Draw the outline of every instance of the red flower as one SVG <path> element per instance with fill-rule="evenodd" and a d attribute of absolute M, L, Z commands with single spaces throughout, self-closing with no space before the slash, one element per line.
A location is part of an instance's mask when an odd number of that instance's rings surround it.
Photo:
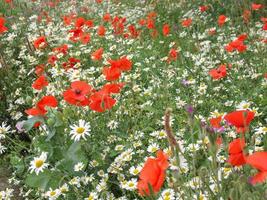
<path fill-rule="evenodd" d="M 253 4 L 251 6 L 252 10 L 258 10 L 264 7 L 263 6 L 262 4 L 251 3 Z"/>
<path fill-rule="evenodd" d="M 171 49 L 170 49 L 168 57 L 167 62 L 169 62 L 177 60 L 178 54 L 178 53 L 177 49 L 173 48 Z"/>
<path fill-rule="evenodd" d="M 97 61 L 101 60 L 102 58 L 103 53 L 104 49 L 103 48 L 99 48 L 99 49 L 92 53 L 91 56 L 92 60 Z"/>
<path fill-rule="evenodd" d="M 212 117 L 209 121 L 212 127 L 218 129 L 222 127 L 220 123 L 221 123 L 222 119 L 222 116 L 218 116 L 220 117 L 213 118 Z"/>
<path fill-rule="evenodd" d="M 78 28 L 82 27 L 85 23 L 87 21 L 82 17 L 80 17 L 76 19 L 75 23 L 75 27 Z"/>
<path fill-rule="evenodd" d="M 246 162 L 243 150 L 245 146 L 245 140 L 240 138 L 233 140 L 229 145 L 228 150 L 229 154 L 229 158 L 228 161 L 231 165 L 236 166 L 240 166 L 245 164 Z"/>
<path fill-rule="evenodd" d="M 64 44 L 58 47 L 53 48 L 53 52 L 55 52 L 59 54 L 60 53 L 64 54 L 65 56 L 67 53 L 68 49 L 68 45 L 66 44 Z"/>
<path fill-rule="evenodd" d="M 36 107 L 26 110 L 25 111 L 28 115 L 37 116 L 44 116 L 47 112 L 48 111 L 44 108 L 47 107 L 57 107 L 58 103 L 55 97 L 53 96 L 45 96 L 40 100 L 38 101 Z"/>
<path fill-rule="evenodd" d="M 35 73 L 37 76 L 41 76 L 44 72 L 45 68 L 45 65 L 42 64 L 35 67 Z"/>
<path fill-rule="evenodd" d="M 101 25 L 98 27 L 97 34 L 100 36 L 104 36 L 106 31 L 105 27 Z"/>
<path fill-rule="evenodd" d="M 47 46 L 46 37 L 45 36 L 41 36 L 35 40 L 34 43 L 34 47 L 37 49 L 45 48 Z"/>
<path fill-rule="evenodd" d="M 162 30 L 164 36 L 168 36 L 170 32 L 170 26 L 168 24 L 164 24 Z"/>
<path fill-rule="evenodd" d="M 0 34 L 7 31 L 8 29 L 9 28 L 5 27 L 4 23 L 5 25 L 5 19 L 2 17 L 0 17 Z"/>
<path fill-rule="evenodd" d="M 185 18 L 182 22 L 182 26 L 185 27 L 189 27 L 192 23 L 192 19 L 190 18 L 186 19 Z"/>
<path fill-rule="evenodd" d="M 105 15 L 104 13 L 103 20 L 104 22 L 108 22 L 112 20 L 111 17 L 110 13 L 106 13 Z"/>
<path fill-rule="evenodd" d="M 37 90 L 41 90 L 48 85 L 48 82 L 45 76 L 43 75 L 42 75 L 37 79 L 36 79 L 34 83 L 32 85 L 33 88 Z"/>
<path fill-rule="evenodd" d="M 227 75 L 227 70 L 225 65 L 220 65 L 219 68 L 210 70 L 209 73 L 211 77 L 215 80 L 217 80 L 223 78 Z"/>
<path fill-rule="evenodd" d="M 144 165 L 144 166 L 140 173 L 139 180 L 137 186 L 139 193 L 141 196 L 150 195 L 150 188 L 152 189 L 154 193 L 155 193 L 159 192 L 164 182 L 165 178 L 165 172 L 169 165 L 168 158 L 168 157 L 163 151 L 159 150 L 157 153 L 157 157 L 155 158 L 148 158 Z"/>
<path fill-rule="evenodd" d="M 254 168 L 255 168 L 260 171 L 254 176 L 250 178 L 250 182 L 253 186 L 254 185 L 258 183 L 262 183 L 266 180 L 267 176 L 267 152 L 255 152 L 255 153 L 246 157 L 246 163 L 250 165 Z"/>
<path fill-rule="evenodd" d="M 88 44 L 89 43 L 91 38 L 89 33 L 85 33 L 80 36 L 80 41 L 84 44 Z"/>
<path fill-rule="evenodd" d="M 117 67 L 113 65 L 109 67 L 104 67 L 103 69 L 103 73 L 106 79 L 106 80 L 111 81 L 113 81 L 119 79 L 121 75 L 121 71 L 120 68 Z"/>
<path fill-rule="evenodd" d="M 115 93 L 119 93 L 122 88 L 123 88 L 124 84 L 125 83 L 109 83 L 111 84 L 107 84 L 103 86 L 102 91 L 103 91 L 108 94 Z"/>
<path fill-rule="evenodd" d="M 230 52 L 234 52 L 232 51 L 236 50 L 241 53 L 245 51 L 246 51 L 247 47 L 248 46 L 244 45 L 244 41 L 247 37 L 247 35 L 245 34 L 241 34 L 243 35 L 238 36 L 238 38 L 231 42 L 226 46 L 225 47 L 226 51 Z"/>
<path fill-rule="evenodd" d="M 71 88 L 67 90 L 63 93 L 64 100 L 68 102 L 70 104 L 80 106 L 85 106 L 89 104 L 89 101 L 88 96 L 93 90 L 93 88 L 85 82 L 83 81 L 75 81 L 71 83 Z"/>
<path fill-rule="evenodd" d="M 243 17 L 245 23 L 248 23 L 250 18 L 251 14 L 250 10 L 244 10 L 242 17 Z"/>
<path fill-rule="evenodd" d="M 218 19 L 218 24 L 221 28 L 223 26 L 226 21 L 227 17 L 224 15 L 220 15 Z"/>
<path fill-rule="evenodd" d="M 208 10 L 210 8 L 208 6 L 204 5 L 200 6 L 199 7 L 200 12 L 204 12 Z"/>
<path fill-rule="evenodd" d="M 101 91 L 99 91 L 95 93 L 90 97 L 90 101 L 89 106 L 92 110 L 99 112 L 103 112 L 110 109 L 115 105 L 116 101 L 116 100 L 109 96 L 109 94 L 105 91 L 99 90 Z"/>
<path fill-rule="evenodd" d="M 254 118 L 254 112 L 247 110 L 240 110 L 236 111 L 229 113 L 224 116 L 224 119 L 230 124 L 236 127 L 237 132 L 240 133 L 244 133 L 249 130 L 249 126 L 251 122 Z"/>

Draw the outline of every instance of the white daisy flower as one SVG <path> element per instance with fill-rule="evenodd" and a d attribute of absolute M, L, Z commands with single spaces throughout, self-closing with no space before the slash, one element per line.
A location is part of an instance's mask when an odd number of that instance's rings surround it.
<path fill-rule="evenodd" d="M 175 198 L 175 191 L 174 193 L 173 189 L 165 189 L 161 194 L 158 200 L 174 200 Z"/>
<path fill-rule="evenodd" d="M 79 120 L 79 124 L 77 125 L 73 125 L 69 127 L 73 130 L 71 130 L 70 135 L 72 135 L 71 138 L 72 139 L 75 141 L 79 141 L 81 138 L 82 137 L 85 141 L 86 139 L 86 135 L 89 136 L 90 136 L 91 127 L 89 123 L 88 123 L 83 120 Z"/>
<path fill-rule="evenodd" d="M 96 192 L 91 192 L 88 197 L 83 200 L 94 200 L 98 198 L 98 196 Z"/>
<path fill-rule="evenodd" d="M 131 191 L 136 190 L 137 186 L 137 179 L 132 178 L 131 180 L 127 181 L 126 186 L 125 184 L 125 189 L 130 190 Z"/>
<path fill-rule="evenodd" d="M 4 153 L 7 148 L 0 143 L 0 155 Z"/>
<path fill-rule="evenodd" d="M 59 189 L 53 190 L 50 188 L 50 190 L 45 193 L 45 197 L 49 199 L 50 200 L 54 200 L 58 198 L 60 196 L 61 192 Z"/>
<path fill-rule="evenodd" d="M 137 167 L 132 166 L 129 170 L 130 172 L 130 174 L 135 175 L 135 176 L 139 174 L 142 168 L 141 166 L 137 166 Z"/>
<path fill-rule="evenodd" d="M 150 144 L 147 149 L 148 152 L 152 153 L 156 152 L 159 148 L 159 145 L 155 143 L 151 144 Z"/>
<path fill-rule="evenodd" d="M 2 122 L 2 125 L 0 127 L 0 140 L 5 138 L 5 134 L 10 132 L 11 127 L 10 126 L 5 123 L 7 122 Z"/>
<path fill-rule="evenodd" d="M 47 159 L 47 152 L 42 152 L 42 153 L 39 157 L 35 157 L 33 161 L 31 161 L 30 165 L 31 165 L 29 169 L 31 174 L 34 170 L 37 175 L 41 172 L 46 168 L 49 166 L 47 165 L 49 164 L 45 163 Z"/>
<path fill-rule="evenodd" d="M 85 165 L 81 162 L 77 163 L 74 167 L 74 170 L 75 172 L 82 171 Z"/>

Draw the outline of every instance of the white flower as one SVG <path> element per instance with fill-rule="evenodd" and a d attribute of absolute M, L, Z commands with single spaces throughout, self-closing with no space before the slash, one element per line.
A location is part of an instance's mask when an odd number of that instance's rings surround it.
<path fill-rule="evenodd" d="M 71 139 L 74 139 L 74 141 L 79 141 L 81 137 L 85 140 L 86 140 L 86 139 L 85 135 L 90 136 L 90 130 L 91 132 L 90 124 L 85 122 L 84 120 L 79 120 L 79 124 L 77 125 L 70 126 L 71 130 L 70 134 L 71 136 L 72 134 Z"/>
<path fill-rule="evenodd" d="M 94 200 L 98 198 L 98 196 L 96 192 L 91 192 L 88 197 L 83 200 Z"/>
<path fill-rule="evenodd" d="M 159 145 L 155 143 L 154 143 L 150 145 L 149 145 L 147 149 L 148 152 L 152 153 L 156 152 L 159 148 Z"/>
<path fill-rule="evenodd" d="M 47 158 L 47 154 L 46 152 L 42 152 L 42 153 L 39 157 L 35 157 L 33 161 L 31 161 L 30 165 L 31 165 L 29 169 L 30 169 L 30 173 L 32 173 L 34 170 L 37 175 L 41 172 L 46 168 L 49 166 L 47 165 L 49 164 L 45 163 Z"/>
<path fill-rule="evenodd" d="M 81 162 L 77 163 L 74 167 L 74 170 L 75 172 L 82 171 L 84 167 L 84 164 Z"/>
<path fill-rule="evenodd" d="M 131 180 L 127 181 L 126 185 L 125 183 L 125 188 L 126 190 L 130 190 L 131 191 L 136 190 L 137 186 L 137 179 L 132 178 Z"/>
<path fill-rule="evenodd" d="M 59 189 L 53 190 L 50 188 L 50 190 L 45 193 L 45 197 L 49 199 L 50 200 L 54 200 L 58 198 L 60 196 L 61 192 Z"/>
<path fill-rule="evenodd" d="M 10 132 L 11 127 L 6 124 L 6 122 L 3 122 L 1 126 L 0 127 L 0 140 L 5 138 L 5 134 Z"/>
<path fill-rule="evenodd" d="M 173 190 L 174 189 L 165 189 L 161 194 L 158 200 L 174 200 L 175 198 L 175 194 Z"/>
<path fill-rule="evenodd" d="M 129 170 L 131 174 L 136 176 L 137 175 L 139 174 L 142 168 L 141 166 L 137 166 L 137 167 L 132 166 Z"/>
<path fill-rule="evenodd" d="M 0 143 L 0 155 L 4 153 L 7 148 Z"/>
<path fill-rule="evenodd" d="M 261 134 L 265 135 L 267 132 L 267 127 L 260 127 L 256 129 L 254 130 L 256 130 L 255 134 Z"/>
<path fill-rule="evenodd" d="M 236 108 L 239 110 L 244 110 L 245 109 L 246 110 L 250 108 L 251 104 L 251 102 L 242 101 L 239 105 L 238 104 Z"/>

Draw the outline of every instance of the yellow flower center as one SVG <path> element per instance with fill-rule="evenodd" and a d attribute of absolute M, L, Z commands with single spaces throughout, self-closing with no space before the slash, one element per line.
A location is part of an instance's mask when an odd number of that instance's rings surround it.
<path fill-rule="evenodd" d="M 80 127 L 76 129 L 76 132 L 79 134 L 83 134 L 85 130 L 85 128 L 81 127 Z"/>
<path fill-rule="evenodd" d="M 264 127 L 263 130 L 265 132 L 267 132 L 267 127 Z"/>
<path fill-rule="evenodd" d="M 166 195 L 164 198 L 164 200 L 170 200 L 171 199 L 169 195 Z"/>
<path fill-rule="evenodd" d="M 160 136 L 162 137 L 165 136 L 165 132 L 160 132 L 159 135 Z"/>
<path fill-rule="evenodd" d="M 56 194 L 56 192 L 55 191 L 51 191 L 50 194 L 50 196 L 55 196 Z"/>
<path fill-rule="evenodd" d="M 133 172 L 135 175 L 139 173 L 139 170 L 138 169 L 134 169 Z"/>
<path fill-rule="evenodd" d="M 93 200 L 94 199 L 92 195 L 91 195 L 86 199 L 89 200 Z"/>
<path fill-rule="evenodd" d="M 131 182 L 127 185 L 130 187 L 134 187 L 134 183 L 132 182 Z"/>
<path fill-rule="evenodd" d="M 36 168 L 38 168 L 42 167 L 42 166 L 44 163 L 44 161 L 42 160 L 37 160 L 35 163 Z"/>

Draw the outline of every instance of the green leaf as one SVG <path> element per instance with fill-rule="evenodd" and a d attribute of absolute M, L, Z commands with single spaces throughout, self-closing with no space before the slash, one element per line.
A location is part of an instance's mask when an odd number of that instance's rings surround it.
<path fill-rule="evenodd" d="M 26 178 L 25 182 L 29 187 L 38 188 L 46 191 L 47 190 L 50 188 L 56 189 L 55 188 L 59 187 L 59 185 L 62 175 L 61 173 L 53 171 L 54 172 L 46 170 L 38 175 L 34 174 L 29 174 Z"/>
<path fill-rule="evenodd" d="M 31 130 L 36 122 L 44 122 L 44 118 L 40 116 L 35 116 L 31 118 L 30 118 L 26 121 L 25 121 L 23 125 L 23 129 L 28 132 L 29 131 Z"/>
<path fill-rule="evenodd" d="M 59 162 L 58 165 L 59 168 L 64 168 L 62 169 L 66 170 L 71 173 L 74 173 L 73 166 L 79 162 L 83 162 L 86 165 L 88 161 L 82 148 L 81 144 L 79 142 L 75 142 L 71 144 L 69 148 L 65 154 L 65 155 L 64 159 Z"/>

